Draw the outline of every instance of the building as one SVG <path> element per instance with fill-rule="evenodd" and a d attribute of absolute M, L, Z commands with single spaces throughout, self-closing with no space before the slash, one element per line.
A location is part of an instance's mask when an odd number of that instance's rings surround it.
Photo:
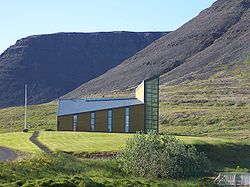
<path fill-rule="evenodd" d="M 159 77 L 155 77 L 143 81 L 136 89 L 135 98 L 103 98 L 69 99 L 58 99 L 57 131 L 82 131 L 105 132 L 117 132 L 134 133 L 138 131 L 146 132 L 152 130 L 158 131 L 159 127 L 158 123 L 159 109 Z"/>
<path fill-rule="evenodd" d="M 250 186 L 250 173 L 242 172 L 223 172 L 218 174 L 220 175 L 215 179 L 215 183 L 219 186 Z"/>

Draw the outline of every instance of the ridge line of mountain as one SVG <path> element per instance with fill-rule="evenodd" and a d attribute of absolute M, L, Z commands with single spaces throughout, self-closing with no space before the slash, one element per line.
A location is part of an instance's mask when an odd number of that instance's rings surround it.
<path fill-rule="evenodd" d="M 162 36 L 169 32 L 132 32 L 122 31 L 120 32 L 106 32 L 84 33 L 56 33 L 40 35 L 34 35 L 20 39 L 1 54 L 0 59 L 0 108 L 4 107 L 22 105 L 23 103 L 23 94 L 24 84 L 28 84 L 29 99 L 29 104 L 37 104 L 51 101 L 73 90 L 82 84 L 104 73 L 108 70 L 120 63 Z"/>
<path fill-rule="evenodd" d="M 155 41 L 142 50 L 138 52 L 133 56 L 122 63 L 111 69 L 102 75 L 85 83 L 73 91 L 63 97 L 85 97 L 91 94 L 106 93 L 110 93 L 116 91 L 122 91 L 133 87 L 143 80 L 158 74 L 162 74 L 164 78 L 161 82 L 165 84 L 167 82 L 173 82 L 176 84 L 187 81 L 191 81 L 195 79 L 206 79 L 217 72 L 221 65 L 225 70 L 233 64 L 236 65 L 242 63 L 246 57 L 241 54 L 249 54 L 249 49 L 246 44 L 249 43 L 249 20 L 249 10 L 250 4 L 249 0 L 241 0 L 237 1 L 231 0 L 218 0 L 209 8 L 203 11 L 197 16 L 176 30 L 161 38 Z M 193 74 L 195 76 L 186 76 Z M 181 81 L 175 81 L 179 79 Z"/>

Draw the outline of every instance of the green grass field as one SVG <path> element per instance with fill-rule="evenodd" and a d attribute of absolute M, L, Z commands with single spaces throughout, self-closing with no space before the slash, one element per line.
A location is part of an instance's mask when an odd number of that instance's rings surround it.
<path fill-rule="evenodd" d="M 115 133 L 103 133 L 81 132 L 51 132 L 41 131 L 38 139 L 45 145 L 54 151 L 65 151 L 78 153 L 81 152 L 95 152 L 112 151 L 116 151 L 121 149 L 125 144 L 127 139 L 133 136 L 133 134 Z M 219 138 L 205 137 L 178 136 L 175 136 L 179 139 L 187 144 L 202 145 L 209 145 L 207 144 L 215 145 L 238 144 L 242 143 L 239 141 L 231 140 Z"/>
<path fill-rule="evenodd" d="M 115 133 L 103 133 L 81 132 L 53 132 L 41 131 L 38 140 L 48 147 L 54 151 L 60 151 L 77 152 L 75 153 L 84 152 L 95 152 L 112 151 L 116 151 L 121 149 L 125 144 L 127 139 L 133 136 L 133 134 Z M 239 143 L 239 141 L 236 141 L 218 138 L 204 137 L 179 136 L 175 136 L 179 139 L 188 144 L 208 144 L 219 145 L 233 143 Z"/>
<path fill-rule="evenodd" d="M 45 145 L 50 149 L 55 152 L 60 151 L 72 152 L 76 153 L 87 152 L 102 152 L 117 151 L 124 147 L 127 139 L 133 136 L 133 134 L 117 133 L 104 133 L 82 132 L 62 132 L 44 131 L 40 131 L 39 135 L 38 140 Z M 29 140 L 33 132 L 24 133 L 22 132 L 15 132 L 13 133 L 6 133 L 0 134 L 0 146 L 7 147 L 17 150 L 28 152 L 34 152 L 32 153 L 40 152 L 38 148 Z M 203 137 L 179 136 L 175 136 L 179 139 L 188 144 L 201 145 L 211 144 L 212 145 L 234 144 L 239 144 L 239 141 L 236 141 L 218 138 Z"/>
<path fill-rule="evenodd" d="M 0 134 L 0 146 L 10 148 L 19 151 L 30 153 L 41 153 L 40 149 L 32 143 L 29 139 L 32 134 L 32 132 L 25 133 L 21 132 L 16 132 L 14 133 L 6 133 Z"/>
<path fill-rule="evenodd" d="M 132 134 L 118 133 L 103 133 L 81 132 L 51 132 L 41 131 L 38 140 L 51 149 L 51 150 L 56 151 L 65 151 L 78 153 L 83 152 L 97 152 L 118 151 L 124 146 L 127 139 L 132 136 Z"/>

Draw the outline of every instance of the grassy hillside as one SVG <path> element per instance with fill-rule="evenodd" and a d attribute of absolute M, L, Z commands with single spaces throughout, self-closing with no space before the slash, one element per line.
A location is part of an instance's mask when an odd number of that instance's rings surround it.
<path fill-rule="evenodd" d="M 56 130 L 56 123 L 57 103 L 55 102 L 50 102 L 50 103 L 38 105 L 34 105 L 28 106 L 28 117 L 27 121 L 28 125 L 31 130 L 49 129 Z M 8 108 L 0 109 L 0 133 L 13 132 L 22 131 L 24 124 L 24 107 L 12 107 Z"/>
<path fill-rule="evenodd" d="M 161 131 L 166 131 L 171 134 L 178 135 L 205 136 L 226 138 L 250 141 L 250 78 L 249 74 L 250 70 L 250 61 L 248 60 L 232 70 L 225 71 L 224 68 L 218 70 L 217 74 L 212 76 L 208 79 L 204 80 L 188 82 L 178 85 L 162 85 L 160 88 L 160 127 Z M 56 122 L 57 102 L 51 102 L 46 104 L 28 106 L 28 123 L 31 130 L 38 130 L 47 129 L 56 130 Z M 21 131 L 24 123 L 24 107 L 12 107 L 10 108 L 0 109 L 0 133 Z M 120 93 L 115 93 L 107 95 L 92 95 L 92 97 L 133 97 L 134 90 L 127 90 L 126 92 Z"/>
<path fill-rule="evenodd" d="M 250 61 L 247 61 L 237 68 L 233 68 L 233 71 L 218 70 L 218 73 L 208 79 L 204 80 L 188 82 L 176 86 L 166 85 L 161 86 L 161 102 L 160 104 L 161 130 L 166 131 L 172 134 L 187 135 L 191 135 L 221 137 L 235 139 L 250 140 L 250 79 Z"/>
<path fill-rule="evenodd" d="M 207 136 L 245 140 L 250 141 L 250 105 L 248 100 L 246 100 L 244 95 L 241 99 L 237 98 L 233 99 L 224 94 L 216 95 L 217 91 L 210 88 L 210 85 L 204 86 L 203 83 L 207 83 L 210 81 L 202 81 L 194 83 L 190 83 L 186 85 L 178 86 L 161 86 L 160 119 L 160 127 L 161 131 L 166 131 L 171 134 L 178 135 Z M 30 130 L 36 130 L 49 129 L 56 130 L 56 114 L 57 106 L 55 101 L 47 104 L 29 106 L 28 111 L 28 123 Z M 0 133 L 21 131 L 23 129 L 24 119 L 24 111 L 23 107 L 11 107 L 13 108 L 0 109 Z M 223 89 L 226 91 L 227 87 Z"/>

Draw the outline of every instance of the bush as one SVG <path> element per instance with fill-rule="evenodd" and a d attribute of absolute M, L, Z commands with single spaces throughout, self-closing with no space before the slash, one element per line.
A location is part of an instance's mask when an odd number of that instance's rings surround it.
<path fill-rule="evenodd" d="M 202 176 L 206 175 L 209 171 L 209 163 L 204 153 L 199 153 L 194 146 L 190 145 L 186 145 L 172 136 L 169 136 L 165 134 L 161 134 L 154 132 L 150 132 L 148 135 L 139 133 L 132 138 L 128 140 L 125 147 L 118 155 L 118 160 L 120 169 L 124 172 L 132 175 L 138 177 L 168 178 L 185 178 Z"/>

